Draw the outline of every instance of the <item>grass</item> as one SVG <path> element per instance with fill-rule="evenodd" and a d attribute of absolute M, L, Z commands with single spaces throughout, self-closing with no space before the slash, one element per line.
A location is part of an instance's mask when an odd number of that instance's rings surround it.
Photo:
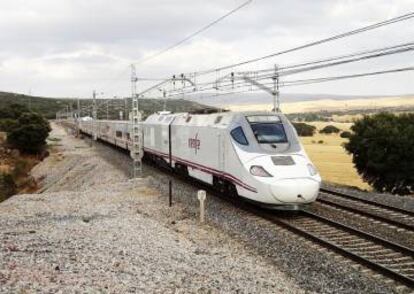
<path fill-rule="evenodd" d="M 318 169 L 324 181 L 336 184 L 359 187 L 361 189 L 372 190 L 368 184 L 363 182 L 353 165 L 351 155 L 347 154 L 342 145 L 348 140 L 341 137 L 337 134 L 326 135 L 317 133 L 312 137 L 300 137 L 301 141 L 308 155 Z M 346 123 L 316 122 L 310 124 L 315 125 L 318 130 L 331 123 L 342 130 L 349 130 L 350 124 Z M 321 145 L 319 141 L 324 141 Z"/>

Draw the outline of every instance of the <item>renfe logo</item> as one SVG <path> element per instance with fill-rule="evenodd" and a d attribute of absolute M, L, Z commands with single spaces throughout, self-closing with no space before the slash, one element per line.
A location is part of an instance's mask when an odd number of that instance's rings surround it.
<path fill-rule="evenodd" d="M 195 154 L 197 154 L 197 150 L 201 149 L 200 148 L 200 143 L 201 143 L 199 139 L 198 138 L 198 133 L 197 133 L 194 138 L 189 138 L 188 141 L 188 147 L 195 150 Z"/>

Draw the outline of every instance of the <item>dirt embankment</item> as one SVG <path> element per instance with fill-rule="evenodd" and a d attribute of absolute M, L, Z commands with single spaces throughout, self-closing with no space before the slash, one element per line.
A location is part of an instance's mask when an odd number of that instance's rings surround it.
<path fill-rule="evenodd" d="M 9 148 L 6 143 L 6 133 L 0 133 L 0 202 L 15 194 L 26 193 L 32 193 L 36 191 L 38 187 L 36 182 L 30 174 L 31 169 L 41 161 L 43 156 L 27 155 L 22 154 L 17 150 Z"/>

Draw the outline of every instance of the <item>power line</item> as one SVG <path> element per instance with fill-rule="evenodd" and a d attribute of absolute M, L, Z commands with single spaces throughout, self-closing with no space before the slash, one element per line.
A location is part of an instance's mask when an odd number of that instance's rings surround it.
<path fill-rule="evenodd" d="M 373 30 L 380 27 L 386 26 L 391 24 L 408 20 L 414 17 L 414 11 L 406 14 L 373 24 L 343 33 L 338 34 L 331 37 L 326 38 L 322 39 L 286 50 L 284 50 L 267 55 L 243 61 L 237 63 L 208 70 L 196 72 L 199 74 L 206 74 L 214 72 L 241 66 L 247 64 L 256 62 L 271 58 L 277 56 L 289 53 L 308 48 L 325 43 L 336 40 L 351 36 L 357 34 L 368 31 Z"/>
<path fill-rule="evenodd" d="M 414 50 L 414 42 L 407 43 L 371 50 L 354 53 L 337 57 L 333 57 L 326 59 L 294 65 L 283 67 L 280 69 L 286 69 L 293 68 L 290 70 L 282 70 L 278 72 L 278 76 L 284 76 L 316 70 L 325 68 L 335 66 L 377 58 L 395 54 L 405 53 Z M 220 84 L 220 86 L 233 86 L 244 83 L 244 81 L 240 82 L 234 82 L 244 78 L 241 77 L 250 73 L 248 72 L 240 72 L 233 75 L 228 75 L 222 78 L 221 81 L 225 81 L 224 85 Z M 261 70 L 253 72 L 255 74 L 261 72 L 268 72 L 272 71 L 272 73 L 260 75 L 256 75 L 254 78 L 256 81 L 275 78 L 274 67 L 273 69 Z M 214 89 L 218 84 L 218 80 L 207 82 L 197 85 L 206 87 L 211 86 L 210 89 Z M 352 58 L 346 58 L 348 57 L 354 57 Z M 307 65 L 313 65 L 311 66 L 305 66 Z M 372 54 L 365 54 L 370 53 Z"/>
<path fill-rule="evenodd" d="M 409 71 L 414 71 L 414 66 L 409 67 L 399 68 L 389 70 L 370 72 L 355 74 L 338 76 L 309 79 L 301 80 L 290 81 L 286 81 L 281 84 L 282 87 L 293 86 L 312 84 L 332 81 L 362 77 L 374 76 L 379 75 L 387 74 L 404 72 Z"/>
<path fill-rule="evenodd" d="M 405 43 L 378 48 L 361 51 L 356 52 L 338 56 L 331 57 L 323 59 L 314 60 L 296 64 L 285 65 L 279 67 L 279 70 L 285 70 L 303 67 L 305 66 L 318 64 L 331 61 L 335 61 L 347 58 L 351 58 L 353 57 L 360 56 L 368 54 L 373 54 L 388 51 L 385 55 L 397 53 L 402 53 L 406 48 L 408 52 L 410 47 L 414 45 L 413 41 Z M 274 72 L 274 67 L 263 69 L 254 71 L 255 73 L 259 73 Z M 251 71 L 242 71 L 238 74 L 246 74 L 251 73 Z M 398 51 L 390 52 L 394 49 L 403 49 L 400 51 L 396 52 Z"/>
<path fill-rule="evenodd" d="M 414 66 L 410 67 L 406 67 L 380 71 L 360 73 L 339 76 L 323 77 L 308 79 L 285 81 L 280 83 L 280 87 L 288 87 L 306 85 L 340 80 L 347 79 L 363 77 L 374 76 L 395 73 L 405 72 L 410 71 L 414 71 Z M 249 83 L 241 82 L 235 85 L 227 84 L 216 90 L 224 92 L 214 94 L 210 93 L 213 95 L 207 97 L 221 96 L 223 94 L 239 93 L 250 92 L 254 92 L 255 87 L 248 90 L 244 90 L 233 92 L 234 89 L 240 89 L 253 86 Z M 186 95 L 193 96 L 197 94 L 196 92 L 188 91 L 183 93 Z M 214 90 L 213 88 L 207 88 L 197 91 L 200 92 Z M 273 82 L 268 82 L 261 85 L 268 86 L 273 85 Z M 177 93 L 168 96 L 172 97 L 181 95 L 181 93 Z M 223 91 L 232 91 L 227 93 Z"/>
<path fill-rule="evenodd" d="M 167 47 L 154 54 L 144 58 L 134 63 L 136 65 L 138 65 L 153 59 L 177 47 L 196 36 L 197 35 L 207 30 L 224 19 L 251 3 L 254 0 L 249 0 L 222 16 L 210 23 L 204 26 L 200 29 L 174 44 Z"/>
<path fill-rule="evenodd" d="M 376 58 L 403 53 L 409 52 L 414 50 L 414 43 L 408 43 L 398 46 L 391 47 L 391 51 L 389 48 L 385 49 L 373 50 L 372 54 L 366 55 L 360 55 L 356 54 L 353 58 L 349 58 L 342 60 L 340 58 L 337 60 L 331 58 L 324 61 L 315 62 L 313 66 L 294 66 L 298 69 L 293 69 L 284 71 L 282 70 L 279 74 L 279 76 L 285 76 L 300 73 L 321 69 L 328 67 L 336 66 L 356 62 L 363 61 L 371 59 Z M 257 78 L 258 80 L 262 79 L 273 78 L 275 74 L 267 74 L 269 75 L 258 76 Z M 313 63 L 307 63 L 310 65 Z M 289 68 L 288 66 L 284 68 Z"/>
<path fill-rule="evenodd" d="M 244 7 L 251 3 L 254 0 L 248 0 L 239 6 L 212 22 L 206 25 L 200 29 L 186 37 L 180 41 L 154 54 L 132 63 L 136 65 L 141 64 L 157 57 L 165 53 L 166 52 L 175 48 L 199 34 L 207 30 L 211 27 L 213 26 L 227 17 L 233 14 Z M 129 65 L 113 80 L 117 80 L 117 82 L 112 84 L 118 84 L 119 82 L 120 77 L 127 73 L 129 69 Z M 152 79 L 147 79 L 143 78 L 145 79 L 139 79 L 142 81 L 151 81 Z M 159 81 L 164 79 L 155 79 L 153 80 Z M 110 87 L 111 90 L 115 87 Z"/>

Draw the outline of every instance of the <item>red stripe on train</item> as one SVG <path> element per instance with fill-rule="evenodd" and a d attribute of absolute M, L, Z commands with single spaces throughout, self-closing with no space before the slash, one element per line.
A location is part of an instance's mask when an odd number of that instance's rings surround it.
<path fill-rule="evenodd" d="M 232 175 L 228 173 L 225 173 L 215 169 L 196 163 L 186 160 L 172 155 L 172 159 L 175 161 L 181 162 L 186 164 L 201 171 L 216 175 L 219 175 L 226 178 L 230 180 L 234 183 L 244 188 L 245 189 L 255 193 L 257 193 L 257 189 L 246 184 L 239 179 Z M 144 151 L 167 158 L 169 158 L 169 154 L 145 147 L 144 146 Z"/>

